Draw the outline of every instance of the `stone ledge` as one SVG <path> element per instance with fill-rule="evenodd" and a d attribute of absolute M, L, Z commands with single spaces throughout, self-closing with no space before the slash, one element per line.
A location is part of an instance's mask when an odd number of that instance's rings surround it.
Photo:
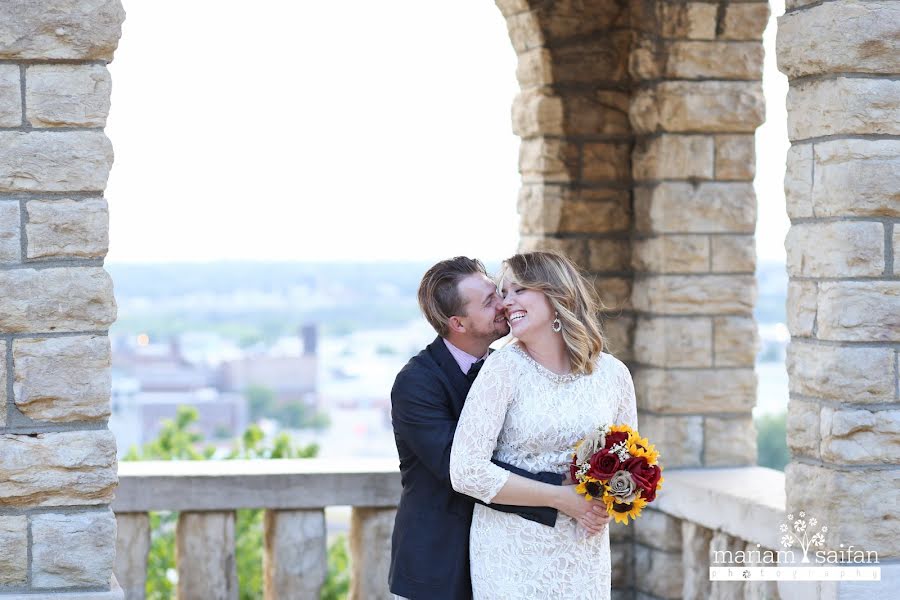
<path fill-rule="evenodd" d="M 276 460 L 164 461 L 119 462 L 119 485 L 111 507 L 115 513 L 163 510 L 184 511 L 232 510 L 239 508 L 298 509 L 345 505 L 373 507 L 393 507 L 398 504 L 401 490 L 399 469 L 396 460 L 373 460 L 280 459 Z"/>
<path fill-rule="evenodd" d="M 45 593 L 23 593 L 19 592 L 7 593 L 0 592 L 0 600 L 37 600 L 41 598 L 52 598 L 52 600 L 125 600 L 124 592 L 113 574 L 112 576 L 110 590 L 99 592 L 56 592 L 42 591 Z"/>
<path fill-rule="evenodd" d="M 664 472 L 664 482 L 653 507 L 672 516 L 693 522 L 713 530 L 720 530 L 749 542 L 758 543 L 767 548 L 779 548 L 779 525 L 784 521 L 786 501 L 784 473 L 768 468 L 755 466 L 751 467 L 720 469 L 671 469 Z"/>

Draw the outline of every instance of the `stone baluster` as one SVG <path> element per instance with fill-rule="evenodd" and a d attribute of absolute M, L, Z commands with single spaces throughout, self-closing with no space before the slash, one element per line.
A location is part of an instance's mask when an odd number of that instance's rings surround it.
<path fill-rule="evenodd" d="M 388 575 L 390 563 L 391 539 L 396 512 L 396 508 L 364 507 L 354 506 L 351 513 L 350 543 L 351 565 L 351 577 L 350 600 L 389 600 L 393 597 L 388 588 Z"/>
<path fill-rule="evenodd" d="M 147 562 L 151 542 L 150 521 L 148 513 L 117 513 L 116 517 L 117 533 L 114 572 L 128 600 L 144 600 L 145 594 L 147 574 Z"/>
<path fill-rule="evenodd" d="M 322 509 L 307 510 L 267 510 L 265 514 L 263 570 L 264 574 L 264 596 L 265 600 L 294 599 L 318 599 L 327 574 L 327 553 L 325 515 Z"/>
<path fill-rule="evenodd" d="M 238 584 L 235 557 L 235 512 L 180 512 L 176 532 L 176 559 L 178 576 L 177 595 L 178 600 L 236 600 L 238 596 Z"/>

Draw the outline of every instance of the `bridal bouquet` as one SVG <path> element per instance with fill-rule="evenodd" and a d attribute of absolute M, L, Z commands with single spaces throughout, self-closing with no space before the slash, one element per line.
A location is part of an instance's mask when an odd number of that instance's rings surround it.
<path fill-rule="evenodd" d="M 628 524 L 630 516 L 633 521 L 639 516 L 643 507 L 654 500 L 663 480 L 661 476 L 662 469 L 658 464 L 658 453 L 646 438 L 641 438 L 637 431 L 624 425 L 602 425 L 577 443 L 570 466 L 570 474 L 573 481 L 577 483 L 576 491 L 589 500 L 597 498 L 605 503 L 608 513 L 618 522 Z"/>

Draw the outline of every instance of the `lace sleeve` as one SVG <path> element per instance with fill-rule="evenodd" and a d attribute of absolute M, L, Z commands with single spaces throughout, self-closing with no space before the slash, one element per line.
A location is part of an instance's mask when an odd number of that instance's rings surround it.
<path fill-rule="evenodd" d="M 627 367 L 623 363 L 619 362 L 618 366 L 619 368 L 615 388 L 616 402 L 617 408 L 614 423 L 619 424 L 627 424 L 637 431 L 638 427 L 635 391 L 632 377 Z"/>
<path fill-rule="evenodd" d="M 491 463 L 492 458 L 511 398 L 510 374 L 508 368 L 498 352 L 488 358 L 469 392 L 457 426 L 450 457 L 450 478 L 454 490 L 478 499 L 488 504 L 504 486 L 511 472 Z"/>

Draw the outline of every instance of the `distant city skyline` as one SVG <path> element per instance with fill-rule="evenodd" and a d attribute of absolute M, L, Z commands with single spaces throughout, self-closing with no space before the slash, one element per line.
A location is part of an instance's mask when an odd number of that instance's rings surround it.
<path fill-rule="evenodd" d="M 257 3 L 250 12 L 226 3 L 123 0 L 127 14 L 120 46 L 110 67 L 113 79 L 112 107 L 107 129 L 117 155 L 106 193 L 110 209 L 110 262 L 189 262 L 223 260 L 306 261 L 432 260 L 461 253 L 496 261 L 513 253 L 518 243 L 518 138 L 511 133 L 510 105 L 519 88 L 515 79 L 516 61 L 501 14 L 492 3 L 464 0 L 451 11 L 432 3 L 398 0 L 392 3 Z M 765 260 L 783 260 L 788 221 L 784 211 L 783 179 L 786 150 L 785 78 L 774 69 L 774 20 L 765 33 L 767 123 L 757 131 L 758 256 Z M 211 24 L 210 11 L 215 11 L 217 25 L 206 27 L 198 46 L 198 24 Z M 783 13 L 783 2 L 772 2 L 773 15 Z"/>

